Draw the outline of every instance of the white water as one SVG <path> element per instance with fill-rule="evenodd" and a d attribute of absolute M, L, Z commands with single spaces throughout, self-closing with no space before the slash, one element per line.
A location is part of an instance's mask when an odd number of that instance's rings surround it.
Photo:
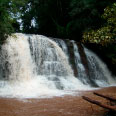
<path fill-rule="evenodd" d="M 75 59 L 74 57 L 75 61 L 76 67 L 78 71 L 78 77 L 82 82 L 83 80 L 83 83 L 87 84 L 87 82 L 86 81 L 88 77 L 87 76 L 85 72 L 85 70 L 84 66 L 81 61 L 81 58 L 79 53 L 77 44 L 73 41 L 72 41 L 74 49 L 74 55 Z"/>
<path fill-rule="evenodd" d="M 90 72 L 90 74 L 92 77 L 92 78 L 96 83 L 98 85 L 101 87 L 110 86 L 115 86 L 116 84 L 116 82 L 115 77 L 112 76 L 106 65 L 106 64 L 103 63 L 98 57 L 98 56 L 91 51 L 86 48 L 83 49 L 85 49 L 85 53 L 87 54 L 88 63 Z"/>
<path fill-rule="evenodd" d="M 68 59 L 74 60 L 76 69 L 77 69 L 78 75 L 75 76 L 79 79 L 79 80 L 86 85 L 101 87 L 114 86 L 116 85 L 116 81 L 115 77 L 112 77 L 112 76 L 106 65 L 104 64 L 96 54 L 84 47 L 84 50 L 87 58 L 88 68 L 89 73 L 88 71 L 89 76 L 88 74 L 87 76 L 86 70 L 83 63 L 82 64 L 81 56 L 80 56 L 78 47 L 76 42 L 72 40 L 67 42 L 71 42 L 69 43 L 65 43 L 68 41 L 64 41 L 59 39 L 55 39 L 55 40 L 59 45 L 68 57 Z M 70 57 L 69 53 L 68 48 L 71 49 L 73 49 L 74 58 Z M 70 44 L 74 45 L 73 46 L 73 48 L 70 47 Z M 93 89 L 93 87 L 90 88 Z"/>
<path fill-rule="evenodd" d="M 74 77 L 72 68 L 71 67 L 68 61 L 68 57 L 58 45 L 57 43 L 53 41 L 46 37 L 39 35 L 32 35 L 18 34 L 14 34 L 13 36 L 8 38 L 6 43 L 1 47 L 0 54 L 0 96 L 5 97 L 15 97 L 28 98 L 57 96 L 59 95 L 70 94 L 74 92 L 71 90 L 85 90 L 90 89 L 89 84 L 88 86 L 81 83 L 81 81 Z"/>

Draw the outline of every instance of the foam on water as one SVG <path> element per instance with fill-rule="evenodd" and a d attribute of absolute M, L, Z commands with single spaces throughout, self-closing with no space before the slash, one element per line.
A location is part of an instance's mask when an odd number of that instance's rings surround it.
<path fill-rule="evenodd" d="M 10 97 L 10 98 L 14 97 L 19 98 L 45 98 L 49 97 L 56 96 L 68 95 L 75 94 L 75 91 L 73 90 L 90 90 L 89 85 L 88 88 L 80 82 L 75 79 L 75 81 L 72 79 L 69 80 L 69 81 L 62 79 L 61 81 L 65 84 L 63 85 L 67 87 L 62 90 L 59 89 L 58 90 L 52 82 L 48 82 L 48 81 L 45 76 L 44 78 L 43 76 L 42 78 L 42 76 L 37 79 L 27 80 L 29 81 L 16 83 L 14 84 L 13 82 L 12 84 L 8 82 L 4 82 L 5 86 L 1 86 L 0 89 L 0 96 L 3 97 Z M 80 86 L 76 86 L 76 85 L 78 85 Z M 74 87 L 74 83 L 75 85 Z"/>

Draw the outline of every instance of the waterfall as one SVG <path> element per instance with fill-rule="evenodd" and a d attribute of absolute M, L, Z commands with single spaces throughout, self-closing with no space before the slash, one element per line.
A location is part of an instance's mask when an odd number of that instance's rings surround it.
<path fill-rule="evenodd" d="M 47 37 L 40 35 L 35 35 L 16 33 L 11 36 L 7 39 L 6 43 L 0 46 L 0 96 L 7 97 L 43 97 L 56 95 L 60 95 L 69 94 L 73 92 L 75 91 L 73 90 L 83 90 L 92 89 L 92 84 L 90 83 L 93 83 L 98 86 L 107 86 L 113 83 L 114 81 L 110 74 L 110 73 L 105 65 L 95 54 L 88 50 L 89 49 L 84 48 L 87 59 L 89 71 L 88 76 L 86 73 L 84 65 L 82 62 L 76 42 L 72 41 L 64 41 L 60 39 L 51 39 Z M 73 49 L 73 55 L 74 58 L 71 57 L 69 49 Z M 74 68 L 79 72 L 76 76 L 74 73 Z M 69 44 L 72 44 L 72 48 L 69 47 Z M 72 60 L 74 60 L 72 65 Z"/>
<path fill-rule="evenodd" d="M 116 83 L 115 77 L 112 77 L 112 76 L 106 65 L 101 60 L 97 55 L 83 46 L 84 50 L 85 53 L 87 58 L 86 60 L 88 67 L 85 67 L 83 63 L 82 62 L 82 61 L 79 51 L 77 43 L 73 40 L 70 41 L 70 40 L 67 41 L 66 39 L 65 41 L 58 39 L 54 39 L 59 45 L 68 57 L 70 60 L 68 61 L 74 60 L 74 64 L 76 69 L 77 69 L 78 73 L 79 74 L 75 75 L 83 84 L 92 86 L 97 87 L 105 87 L 111 85 L 115 85 Z M 73 57 L 68 54 L 73 51 L 68 51 L 68 48 L 71 49 L 70 47 L 73 47 L 73 50 L 74 54 L 73 52 L 74 57 L 73 55 L 74 58 L 71 58 Z M 86 70 L 88 70 L 88 75 L 86 71 Z M 69 45 L 73 44 L 72 45 L 72 46 Z M 81 50 L 80 52 L 82 52 Z M 89 69 L 86 69 L 87 68 Z"/>
<path fill-rule="evenodd" d="M 90 77 L 92 77 L 92 79 L 97 85 L 102 87 L 111 85 L 115 85 L 116 81 L 115 78 L 113 78 L 111 74 L 106 65 L 102 62 L 98 56 L 91 51 L 86 48 L 84 48 L 85 50 L 86 55 L 87 53 L 87 58 L 89 67 Z"/>

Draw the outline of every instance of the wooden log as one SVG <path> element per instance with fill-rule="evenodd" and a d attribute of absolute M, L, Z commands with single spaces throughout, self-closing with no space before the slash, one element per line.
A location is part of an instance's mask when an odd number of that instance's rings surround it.
<path fill-rule="evenodd" d="M 82 96 L 83 99 L 93 104 L 95 104 L 103 108 L 116 112 L 116 106 L 113 106 L 105 105 L 98 101 L 93 100 L 85 96 Z"/>
<path fill-rule="evenodd" d="M 116 99 L 115 98 L 105 95 L 95 92 L 94 93 L 95 95 L 105 98 L 111 101 L 114 101 L 115 103 Z"/>

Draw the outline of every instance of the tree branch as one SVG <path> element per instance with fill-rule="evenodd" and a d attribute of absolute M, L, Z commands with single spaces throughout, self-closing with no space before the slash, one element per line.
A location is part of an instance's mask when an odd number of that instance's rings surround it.
<path fill-rule="evenodd" d="M 107 95 L 103 95 L 99 93 L 95 92 L 94 93 L 95 95 L 105 98 L 111 101 L 116 101 L 116 99 L 108 96 Z"/>
<path fill-rule="evenodd" d="M 115 113 L 116 111 L 116 106 L 111 106 L 102 104 L 102 103 L 91 99 L 85 96 L 82 96 L 83 99 L 93 104 L 95 104 L 103 108 L 114 111 Z"/>

